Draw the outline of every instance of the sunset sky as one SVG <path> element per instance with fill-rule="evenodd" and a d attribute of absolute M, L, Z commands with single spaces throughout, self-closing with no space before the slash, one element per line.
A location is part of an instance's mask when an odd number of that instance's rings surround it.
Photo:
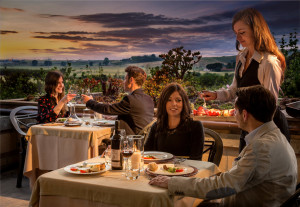
<path fill-rule="evenodd" d="M 172 48 L 182 46 L 187 49 L 200 52 L 204 57 L 236 55 L 235 36 L 231 28 L 231 21 L 234 14 L 239 10 L 250 7 L 258 9 L 266 19 L 278 43 L 283 34 L 288 34 L 296 29 L 299 34 L 300 22 L 300 1 L 193 1 L 103 1 L 51 0 L 25 0 L 21 1 L 9 0 L 0 0 L 0 59 L 46 59 L 69 60 L 73 59 L 98 60 L 106 58 L 116 59 L 128 58 L 135 55 L 148 55 L 165 53 Z"/>

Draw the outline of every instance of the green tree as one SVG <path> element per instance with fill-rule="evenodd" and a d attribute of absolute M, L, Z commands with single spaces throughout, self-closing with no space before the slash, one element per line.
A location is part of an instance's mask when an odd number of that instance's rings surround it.
<path fill-rule="evenodd" d="M 110 62 L 108 58 L 106 56 L 103 61 L 103 65 L 106 65 L 107 66 Z"/>
<path fill-rule="evenodd" d="M 220 72 L 223 66 L 223 64 L 221 63 L 212 63 L 214 64 L 210 64 L 206 65 L 206 68 L 216 72 Z"/>
<path fill-rule="evenodd" d="M 37 60 L 33 60 L 32 62 L 32 66 L 37 66 L 38 65 L 38 61 Z"/>
<path fill-rule="evenodd" d="M 195 52 L 192 53 L 191 50 L 187 50 L 183 49 L 183 46 L 180 47 L 171 49 L 167 54 L 162 54 L 158 56 L 163 59 L 163 60 L 160 72 L 163 74 L 165 74 L 169 77 L 175 77 L 178 79 L 183 79 L 186 72 L 190 71 L 192 70 L 194 65 L 200 61 L 202 57 L 199 51 Z"/>
<path fill-rule="evenodd" d="M 283 83 L 281 86 L 281 88 L 284 94 L 284 96 L 289 97 L 300 97 L 300 52 L 298 51 L 298 47 L 297 45 L 298 41 L 297 36 L 297 32 L 294 32 L 289 34 L 289 40 L 285 42 L 285 36 L 284 34 L 280 42 L 280 47 L 283 54 L 285 55 L 286 59 L 286 63 L 287 67 L 285 73 L 285 78 Z"/>

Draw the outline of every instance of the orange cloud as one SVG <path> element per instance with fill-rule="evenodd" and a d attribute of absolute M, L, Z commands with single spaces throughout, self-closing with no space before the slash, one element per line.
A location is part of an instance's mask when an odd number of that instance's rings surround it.
<path fill-rule="evenodd" d="M 14 8 L 10 8 L 0 7 L 0 10 L 3 11 L 16 12 L 24 12 L 24 10 L 22 9 Z"/>

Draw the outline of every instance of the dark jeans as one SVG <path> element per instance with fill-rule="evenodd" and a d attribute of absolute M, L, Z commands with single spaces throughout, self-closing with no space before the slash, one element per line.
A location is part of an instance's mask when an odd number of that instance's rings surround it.
<path fill-rule="evenodd" d="M 277 107 L 277 108 L 274 115 L 273 120 L 274 122 L 280 130 L 283 135 L 287 138 L 288 142 L 290 142 L 290 134 L 288 126 L 288 123 L 286 118 L 284 114 L 280 111 L 280 107 Z M 241 132 L 240 139 L 239 150 L 239 154 L 242 151 L 246 144 L 245 139 L 244 141 L 244 137 L 249 133 L 243 130 Z"/>

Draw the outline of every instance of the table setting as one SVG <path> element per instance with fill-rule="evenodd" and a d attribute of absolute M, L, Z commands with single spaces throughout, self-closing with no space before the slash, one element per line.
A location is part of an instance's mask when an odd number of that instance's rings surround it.
<path fill-rule="evenodd" d="M 176 156 L 172 155 L 174 158 L 167 163 L 161 163 L 151 162 L 158 165 L 157 170 L 150 170 L 150 163 L 140 164 L 144 168 L 140 168 L 139 175 L 132 179 L 128 179 L 125 164 L 122 170 L 112 170 L 104 157 L 96 157 L 70 165 L 64 167 L 45 174 L 39 177 L 33 189 L 30 202 L 30 206 L 36 206 L 45 207 L 53 205 L 57 206 L 67 206 L 71 204 L 76 207 L 81 205 L 96 206 L 102 205 L 106 207 L 125 206 L 131 207 L 137 206 L 154 207 L 185 206 L 187 202 L 192 205 L 196 199 L 189 197 L 170 197 L 166 189 L 156 187 L 148 184 L 153 177 L 162 174 L 168 176 L 184 176 L 207 177 L 214 175 L 220 172 L 218 168 L 215 164 L 208 162 L 185 159 L 181 164 L 173 164 Z M 98 167 L 95 172 L 85 172 L 86 168 L 90 168 L 94 165 L 105 165 L 105 169 Z M 165 165 L 168 167 L 183 169 L 181 172 L 170 172 L 162 167 Z M 154 152 L 157 154 L 163 155 L 165 152 Z M 152 152 L 143 152 L 146 154 L 155 154 Z M 138 160 L 143 163 L 144 158 Z M 146 172 L 152 172 L 153 176 Z M 55 185 L 55 189 L 51 187 Z M 195 171 L 192 175 L 192 170 Z"/>

